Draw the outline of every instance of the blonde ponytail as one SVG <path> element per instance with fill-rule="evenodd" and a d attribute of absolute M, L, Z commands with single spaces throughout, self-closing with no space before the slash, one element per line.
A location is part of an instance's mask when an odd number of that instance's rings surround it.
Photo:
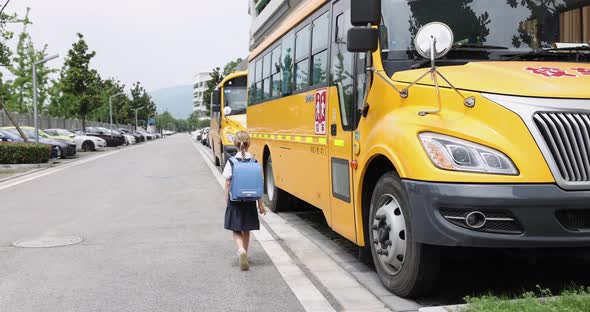
<path fill-rule="evenodd" d="M 250 145 L 250 138 L 249 134 L 245 131 L 240 131 L 236 133 L 235 137 L 234 144 L 238 149 L 241 153 L 243 159 L 245 159 L 246 153 Z"/>

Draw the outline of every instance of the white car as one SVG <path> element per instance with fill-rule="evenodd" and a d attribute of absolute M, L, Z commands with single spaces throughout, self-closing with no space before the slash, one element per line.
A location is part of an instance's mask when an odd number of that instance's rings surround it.
<path fill-rule="evenodd" d="M 126 145 L 129 145 L 136 144 L 136 138 L 134 136 L 126 134 L 119 132 L 120 133 L 124 136 L 126 141 Z"/>
<path fill-rule="evenodd" d="M 47 129 L 43 130 L 50 135 L 55 136 L 69 137 L 73 139 L 76 144 L 77 151 L 92 151 L 101 150 L 107 147 L 106 141 L 101 138 L 87 135 L 77 134 L 65 129 Z"/>

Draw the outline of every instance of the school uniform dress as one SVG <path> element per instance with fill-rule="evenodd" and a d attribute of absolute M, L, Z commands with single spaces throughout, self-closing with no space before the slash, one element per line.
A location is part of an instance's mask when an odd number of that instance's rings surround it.
<path fill-rule="evenodd" d="M 231 201 L 228 197 L 228 202 L 225 214 L 225 220 L 224 227 L 226 230 L 237 231 L 246 231 L 259 230 L 260 226 L 258 215 L 257 205 L 255 201 L 247 202 Z M 223 172 L 223 175 L 226 180 L 231 180 L 232 174 L 232 166 L 228 160 L 225 165 Z M 253 157 L 250 153 L 245 153 L 245 159 L 249 159 Z M 235 157 L 242 160 L 242 156 L 239 151 Z"/>

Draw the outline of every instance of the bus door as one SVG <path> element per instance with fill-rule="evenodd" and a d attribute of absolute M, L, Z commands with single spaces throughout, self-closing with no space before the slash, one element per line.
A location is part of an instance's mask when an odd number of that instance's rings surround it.
<path fill-rule="evenodd" d="M 354 202 L 352 184 L 354 172 L 350 166 L 353 159 L 353 137 L 359 112 L 357 108 L 362 105 L 365 84 L 364 71 L 364 54 L 351 53 L 347 51 L 347 31 L 351 28 L 350 13 L 350 0 L 340 0 L 333 3 L 332 14 L 331 49 L 329 103 L 326 117 L 328 141 L 328 152 L 330 160 L 331 186 L 331 225 L 334 230 L 350 240 L 356 243 L 356 234 Z"/>

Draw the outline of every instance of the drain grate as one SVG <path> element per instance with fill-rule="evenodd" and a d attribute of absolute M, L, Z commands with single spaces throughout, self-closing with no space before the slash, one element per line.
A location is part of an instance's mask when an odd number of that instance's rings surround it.
<path fill-rule="evenodd" d="M 82 242 L 83 238 L 79 236 L 71 235 L 64 235 L 62 236 L 49 236 L 32 239 L 26 239 L 17 241 L 12 244 L 14 247 L 29 248 L 47 248 L 64 246 L 73 245 Z"/>

